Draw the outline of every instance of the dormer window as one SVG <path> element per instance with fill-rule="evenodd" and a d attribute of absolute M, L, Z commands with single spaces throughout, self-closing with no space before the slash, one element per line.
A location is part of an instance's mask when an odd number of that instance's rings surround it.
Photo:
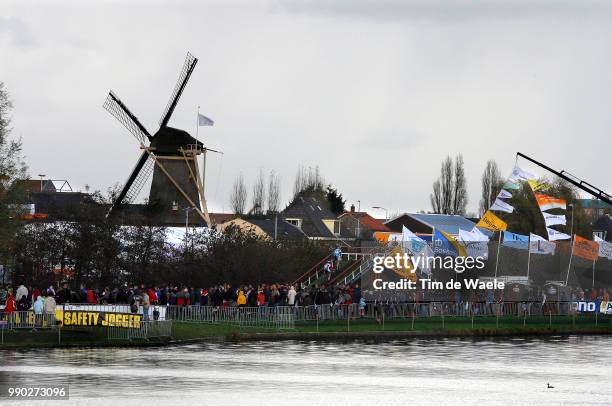
<path fill-rule="evenodd" d="M 302 223 L 302 219 L 298 218 L 286 218 L 285 220 L 286 222 L 295 226 L 300 229 L 301 229 Z"/>

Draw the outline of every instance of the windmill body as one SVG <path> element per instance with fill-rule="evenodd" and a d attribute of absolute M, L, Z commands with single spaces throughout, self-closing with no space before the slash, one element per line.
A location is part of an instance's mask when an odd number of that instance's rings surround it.
<path fill-rule="evenodd" d="M 124 125 L 136 138 L 140 144 L 141 154 L 135 166 L 113 204 L 107 216 L 118 213 L 134 200 L 148 180 L 152 176 L 151 188 L 149 194 L 149 204 L 156 209 L 158 218 L 162 219 L 167 223 L 176 223 L 178 218 L 184 216 L 185 210 L 194 210 L 209 227 L 210 220 L 204 195 L 203 184 L 198 166 L 197 156 L 205 151 L 203 144 L 199 142 L 186 131 L 168 126 L 168 123 L 191 74 L 197 62 L 197 58 L 188 53 L 177 83 L 160 121 L 160 129 L 152 136 L 116 95 L 111 90 L 103 106 Z"/>

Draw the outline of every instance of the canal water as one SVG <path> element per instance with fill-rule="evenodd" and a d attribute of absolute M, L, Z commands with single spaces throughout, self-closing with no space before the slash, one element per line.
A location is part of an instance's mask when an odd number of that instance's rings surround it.
<path fill-rule="evenodd" d="M 303 341 L 212 343 L 153 348 L 60 349 L 19 351 L 0 351 L 0 385 L 69 385 L 70 399 L 60 404 L 96 406 L 101 405 L 284 405 L 351 405 L 462 404 L 492 405 L 496 404 L 543 405 L 612 404 L 612 386 L 610 382 L 612 359 L 612 336 L 571 336 L 542 339 L 415 339 L 380 342 L 372 341 Z M 19 404 L 56 404 L 60 402 L 19 400 Z M 18 404 L 5 398 L 0 398 L 0 404 Z M 547 383 L 555 387 L 548 390 Z"/>

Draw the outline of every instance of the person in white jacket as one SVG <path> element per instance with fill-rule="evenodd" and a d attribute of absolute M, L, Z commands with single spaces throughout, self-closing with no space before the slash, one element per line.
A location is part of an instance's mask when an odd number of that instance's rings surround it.
<path fill-rule="evenodd" d="M 22 284 L 17 288 L 15 296 L 15 301 L 18 302 L 24 296 L 28 297 L 28 289 Z"/>
<path fill-rule="evenodd" d="M 295 303 L 296 291 L 293 285 L 292 285 L 289 290 L 287 294 L 287 302 L 289 306 L 293 306 Z"/>

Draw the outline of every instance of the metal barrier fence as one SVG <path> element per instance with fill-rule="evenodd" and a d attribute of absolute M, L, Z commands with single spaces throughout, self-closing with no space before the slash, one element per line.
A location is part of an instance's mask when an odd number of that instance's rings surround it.
<path fill-rule="evenodd" d="M 172 320 L 165 320 L 161 321 L 145 321 L 141 322 L 139 327 L 129 327 L 107 326 L 107 338 L 110 340 L 147 340 L 154 338 L 171 337 L 172 333 Z"/>
<path fill-rule="evenodd" d="M 0 313 L 0 320 L 4 321 L 4 328 L 13 330 L 16 329 L 46 329 L 55 328 L 57 324 L 56 321 L 55 314 L 50 314 L 46 313 L 40 314 L 36 314 L 32 311 L 16 311 L 11 313 Z"/>
<path fill-rule="evenodd" d="M 282 330 L 295 328 L 295 316 L 294 307 L 285 306 L 281 307 L 227 307 L 193 306 L 183 307 L 175 306 L 167 306 L 166 318 L 178 321 L 211 323 L 214 324 L 225 324 L 246 327 L 252 327 Z"/>
<path fill-rule="evenodd" d="M 331 304 L 307 306 L 251 307 L 230 307 L 190 306 L 184 307 L 168 306 L 167 313 L 167 318 L 178 321 L 199 322 L 238 325 L 248 327 L 256 327 L 282 329 L 293 329 L 296 322 L 304 322 L 322 320 L 345 320 L 349 318 L 377 318 L 383 315 L 387 319 L 400 318 L 446 316 L 455 317 L 502 316 L 548 316 L 571 315 L 576 313 L 575 302 L 562 301 L 540 302 L 531 301 L 519 302 L 426 302 L 422 303 L 408 302 L 371 302 L 361 309 L 358 304 Z"/>

